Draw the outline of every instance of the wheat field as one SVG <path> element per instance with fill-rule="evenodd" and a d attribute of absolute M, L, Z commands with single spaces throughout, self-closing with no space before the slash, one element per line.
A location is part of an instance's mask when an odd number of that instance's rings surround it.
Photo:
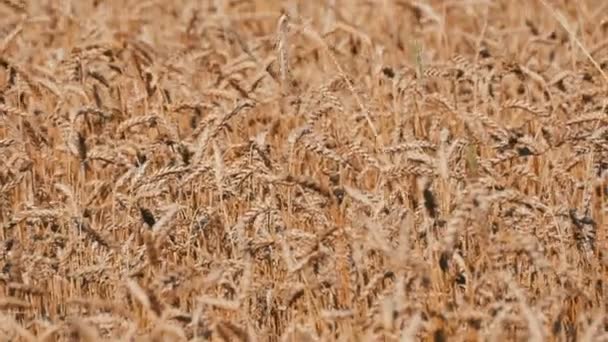
<path fill-rule="evenodd" d="M 608 341 L 608 233 L 608 2 L 601 0 L 325 0 L 303 1 L 253 0 L 0 0 L 0 341 Z"/>

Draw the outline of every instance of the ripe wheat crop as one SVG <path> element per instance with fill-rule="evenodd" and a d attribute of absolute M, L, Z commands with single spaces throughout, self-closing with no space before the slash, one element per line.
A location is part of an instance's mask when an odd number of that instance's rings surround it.
<path fill-rule="evenodd" d="M 608 2 L 601 0 L 318 0 L 306 1 L 284 0 L 0 0 L 0 341 L 589 341 L 608 341 L 608 76 Z"/>

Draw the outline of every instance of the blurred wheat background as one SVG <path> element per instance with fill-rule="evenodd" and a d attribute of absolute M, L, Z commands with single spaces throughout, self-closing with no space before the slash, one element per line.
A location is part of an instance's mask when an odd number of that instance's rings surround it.
<path fill-rule="evenodd" d="M 607 341 L 608 337 L 607 301 L 608 143 L 608 2 L 600 0 L 383 0 L 325 0 L 303 1 L 253 0 L 148 0 L 1 0 L 0 5 L 0 341 L 505 341 Z"/>

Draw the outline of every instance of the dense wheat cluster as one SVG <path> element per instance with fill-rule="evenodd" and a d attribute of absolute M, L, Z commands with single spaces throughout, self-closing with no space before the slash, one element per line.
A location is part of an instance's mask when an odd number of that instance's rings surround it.
<path fill-rule="evenodd" d="M 289 1 L 245 0 L 1 0 L 0 9 L 0 341 L 341 341 L 608 340 L 607 296 L 608 236 L 608 1 L 341 0 Z"/>

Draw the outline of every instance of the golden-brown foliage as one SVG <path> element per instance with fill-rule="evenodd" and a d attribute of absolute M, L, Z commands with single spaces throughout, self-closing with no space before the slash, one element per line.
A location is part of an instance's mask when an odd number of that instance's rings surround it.
<path fill-rule="evenodd" d="M 599 0 L 563 1 L 316 0 L 312 1 L 78 0 L 0 0 L 0 341 L 124 340 L 169 341 L 228 341 L 597 340 L 607 340 L 606 300 L 608 200 L 608 4 Z"/>

